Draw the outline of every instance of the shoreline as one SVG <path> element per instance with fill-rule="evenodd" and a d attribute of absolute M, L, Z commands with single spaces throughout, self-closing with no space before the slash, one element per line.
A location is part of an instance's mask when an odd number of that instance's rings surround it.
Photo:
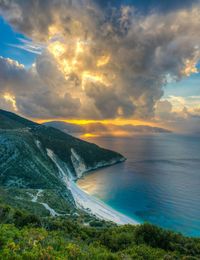
<path fill-rule="evenodd" d="M 72 180 L 72 181 L 68 182 L 68 186 L 72 193 L 77 207 L 85 210 L 89 213 L 94 215 L 98 218 L 102 220 L 109 221 L 113 222 L 119 225 L 131 224 L 134 225 L 140 224 L 139 222 L 114 209 L 102 201 L 87 193 L 83 190 Z"/>
<path fill-rule="evenodd" d="M 65 170 L 62 169 L 62 167 L 57 159 L 55 154 L 49 149 L 47 149 L 47 153 L 50 158 L 54 162 L 62 176 L 63 181 L 66 185 L 66 186 L 71 192 L 73 198 L 77 207 L 78 208 L 83 210 L 93 215 L 102 220 L 109 221 L 113 222 L 119 225 L 131 224 L 134 225 L 140 224 L 141 223 L 119 212 L 103 202 L 96 198 L 88 194 L 77 185 L 76 182 L 72 176 L 73 176 L 68 168 L 67 167 L 68 175 L 67 177 Z"/>

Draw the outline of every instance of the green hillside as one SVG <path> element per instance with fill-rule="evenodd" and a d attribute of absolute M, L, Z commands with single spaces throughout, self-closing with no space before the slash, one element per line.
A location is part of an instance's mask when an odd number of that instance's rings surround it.
<path fill-rule="evenodd" d="M 27 127 L 31 127 L 37 125 L 37 124 L 31 121 L 21 117 L 11 112 L 10 112 L 0 109 L 0 129 L 15 129 Z"/>
<path fill-rule="evenodd" d="M 120 162 L 126 159 L 116 152 L 101 148 L 96 145 L 80 140 L 51 127 L 43 126 L 30 121 L 9 112 L 0 110 L 0 260 L 42 260 L 59 259 L 102 260 L 118 259 L 159 260 L 163 259 L 168 260 L 195 260 L 200 259 L 200 239 L 188 238 L 178 234 L 147 224 L 135 226 L 130 225 L 118 226 L 116 224 L 98 219 L 84 210 L 77 207 L 71 192 L 63 180 L 63 173 L 68 177 L 78 178 L 92 169 Z M 62 167 L 62 173 L 49 155 L 49 150 Z"/>
<path fill-rule="evenodd" d="M 49 211 L 40 203 L 46 203 L 59 214 L 68 214 L 66 213 L 77 211 L 71 193 L 67 188 L 61 177 L 59 170 L 49 156 L 46 150 L 50 149 L 55 155 L 62 165 L 67 175 L 69 170 L 76 180 L 77 174 L 75 167 L 77 162 L 72 158 L 72 150 L 76 152 L 84 164 L 84 173 L 96 167 L 99 162 L 106 164 L 112 164 L 112 161 L 117 162 L 124 160 L 123 156 L 115 152 L 101 148 L 96 145 L 80 140 L 51 127 L 40 125 L 23 118 L 15 114 L 0 109 L 0 188 L 0 193 L 5 202 L 14 207 L 25 209 L 40 215 L 49 215 Z M 39 189 L 42 190 L 37 198 L 41 202 L 33 201 Z"/>

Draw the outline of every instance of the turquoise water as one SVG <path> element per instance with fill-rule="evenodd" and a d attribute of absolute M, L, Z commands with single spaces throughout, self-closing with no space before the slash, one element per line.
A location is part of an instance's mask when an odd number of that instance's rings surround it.
<path fill-rule="evenodd" d="M 90 194 L 95 196 L 115 209 L 129 216 L 142 222 L 147 221 L 165 228 L 177 231 L 190 236 L 200 236 L 200 138 L 192 136 L 185 136 L 170 134 L 159 134 L 161 135 L 141 136 L 137 135 L 132 138 L 92 138 L 87 140 L 98 144 L 105 147 L 120 152 L 129 159 L 124 163 L 101 169 L 94 172 L 78 182 L 78 185 Z"/>

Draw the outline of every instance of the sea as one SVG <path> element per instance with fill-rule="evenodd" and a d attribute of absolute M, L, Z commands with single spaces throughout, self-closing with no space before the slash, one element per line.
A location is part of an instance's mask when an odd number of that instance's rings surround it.
<path fill-rule="evenodd" d="M 148 222 L 167 229 L 182 233 L 184 235 L 196 237 L 200 236 L 200 136 L 191 136 L 172 134 L 165 134 L 144 135 L 136 135 L 130 138 L 103 137 L 93 138 L 84 138 L 88 141 L 109 149 L 119 152 L 127 158 L 125 162 L 93 171 L 77 182 L 78 186 L 91 195 L 96 197 L 116 210 L 142 223 Z"/>

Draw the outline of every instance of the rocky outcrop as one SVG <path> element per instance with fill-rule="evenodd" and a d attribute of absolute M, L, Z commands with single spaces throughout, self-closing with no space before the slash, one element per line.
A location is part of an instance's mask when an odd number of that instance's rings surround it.
<path fill-rule="evenodd" d="M 122 162 L 126 160 L 126 158 L 122 157 L 117 157 L 107 161 L 99 161 L 95 163 L 91 166 L 88 166 L 85 162 L 83 158 L 79 155 L 77 151 L 74 151 L 76 150 L 72 148 L 71 151 L 71 159 L 76 175 L 77 178 L 81 178 L 84 174 L 90 171 L 100 168 L 113 165 L 117 163 Z"/>

